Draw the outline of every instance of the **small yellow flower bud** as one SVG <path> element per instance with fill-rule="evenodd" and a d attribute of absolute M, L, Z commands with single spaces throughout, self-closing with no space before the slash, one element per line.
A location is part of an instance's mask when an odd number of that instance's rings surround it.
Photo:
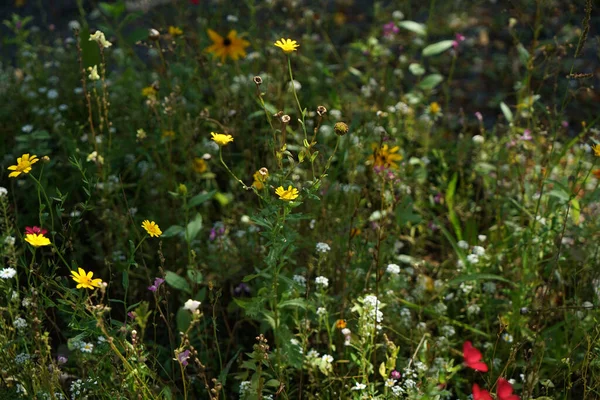
<path fill-rule="evenodd" d="M 183 196 L 186 196 L 188 192 L 188 190 L 185 184 L 179 184 L 178 189 L 179 194 Z"/>

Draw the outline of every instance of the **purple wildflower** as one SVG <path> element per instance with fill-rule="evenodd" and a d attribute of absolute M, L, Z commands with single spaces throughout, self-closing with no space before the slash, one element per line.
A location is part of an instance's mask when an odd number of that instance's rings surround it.
<path fill-rule="evenodd" d="M 59 355 L 57 358 L 58 365 L 59 364 L 63 364 L 67 363 L 68 359 L 67 357 L 63 355 Z"/>
<path fill-rule="evenodd" d="M 188 365 L 188 361 L 187 361 L 190 357 L 190 350 L 186 350 L 184 351 L 179 353 L 177 356 L 178 361 L 184 366 L 186 366 Z"/>
<path fill-rule="evenodd" d="M 528 129 L 526 129 L 520 139 L 525 141 L 529 141 L 532 140 L 531 131 Z"/>
<path fill-rule="evenodd" d="M 398 33 L 399 32 L 399 28 L 397 27 L 393 21 L 388 23 L 383 26 L 383 33 L 384 37 L 391 37 Z"/>
<path fill-rule="evenodd" d="M 479 122 L 482 122 L 483 121 L 483 117 L 481 113 L 480 112 L 476 112 L 475 115 Z"/>
<path fill-rule="evenodd" d="M 392 379 L 396 379 L 397 380 L 401 378 L 401 374 L 397 370 L 393 370 L 390 375 Z"/>

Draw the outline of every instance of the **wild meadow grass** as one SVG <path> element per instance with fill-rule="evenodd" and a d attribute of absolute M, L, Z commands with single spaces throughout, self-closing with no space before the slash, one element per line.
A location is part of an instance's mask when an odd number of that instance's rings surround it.
<path fill-rule="evenodd" d="M 64 26 L 39 26 L 19 9 L 4 21 L 4 41 L 10 50 L 0 67 L 2 173 L 0 195 L 0 398 L 13 399 L 590 399 L 600 399 L 600 282 L 599 243 L 600 183 L 597 76 L 592 70 L 597 39 L 591 0 L 570 6 L 571 17 L 560 0 L 525 1 L 519 6 L 489 2 L 403 2 L 211 1 L 179 1 L 151 8 L 152 2 L 87 3 L 79 0 L 79 16 Z"/>

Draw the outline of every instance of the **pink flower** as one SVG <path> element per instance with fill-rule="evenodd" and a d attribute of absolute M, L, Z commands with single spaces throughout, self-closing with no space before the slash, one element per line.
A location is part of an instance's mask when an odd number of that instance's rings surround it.
<path fill-rule="evenodd" d="M 479 122 L 482 122 L 483 121 L 483 117 L 481 113 L 480 112 L 476 112 L 475 115 Z"/>
<path fill-rule="evenodd" d="M 156 292 L 161 284 L 164 282 L 164 279 L 156 277 L 154 282 L 153 285 L 149 286 L 148 289 L 149 290 L 153 292 Z"/>
<path fill-rule="evenodd" d="M 383 33 L 384 37 L 391 37 L 398 33 L 399 32 L 399 28 L 397 27 L 393 21 L 388 23 L 383 26 Z"/>
<path fill-rule="evenodd" d="M 523 140 L 528 141 L 532 140 L 531 131 L 528 129 L 526 129 L 520 139 Z"/>

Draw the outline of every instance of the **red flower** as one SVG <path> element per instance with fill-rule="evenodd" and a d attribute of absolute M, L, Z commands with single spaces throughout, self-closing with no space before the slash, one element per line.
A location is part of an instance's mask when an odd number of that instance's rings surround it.
<path fill-rule="evenodd" d="M 513 394 L 513 388 L 511 384 L 507 380 L 503 378 L 499 378 L 498 383 L 497 390 L 497 394 L 498 400 L 520 400 L 519 396 Z"/>
<path fill-rule="evenodd" d="M 489 392 L 480 388 L 477 384 L 473 384 L 472 390 L 473 394 L 473 400 L 492 400 L 492 398 Z"/>
<path fill-rule="evenodd" d="M 487 372 L 488 368 L 486 364 L 481 361 L 482 355 L 480 351 L 473 347 L 471 341 L 466 341 L 463 345 L 463 355 L 467 366 L 477 371 L 483 372 Z"/>
<path fill-rule="evenodd" d="M 31 227 L 26 227 L 25 230 L 25 234 L 38 234 L 45 235 L 48 231 L 39 227 L 35 226 Z"/>

